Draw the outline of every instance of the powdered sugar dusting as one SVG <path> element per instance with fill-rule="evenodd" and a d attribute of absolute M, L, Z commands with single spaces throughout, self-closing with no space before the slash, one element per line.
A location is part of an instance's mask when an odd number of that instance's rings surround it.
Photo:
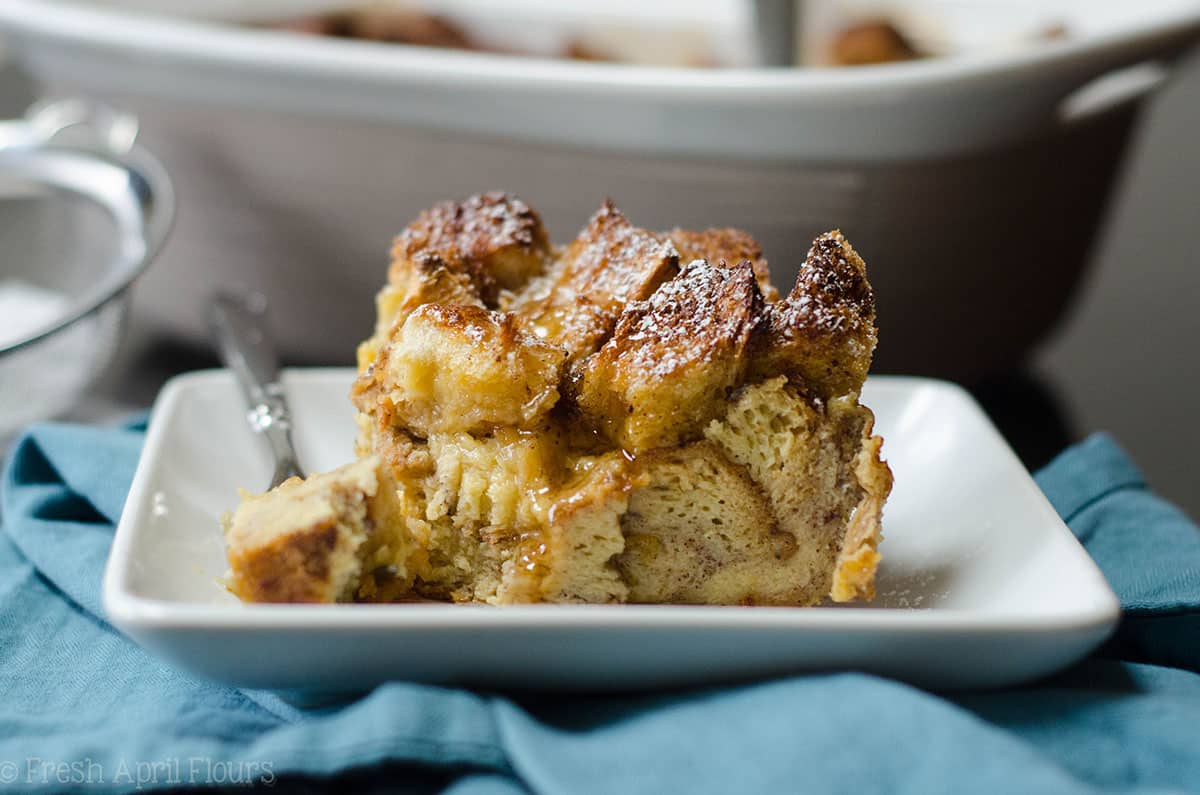
<path fill-rule="evenodd" d="M 571 243 L 545 280 L 536 280 L 514 306 L 516 312 L 539 337 L 565 346 L 573 361 L 595 352 L 613 332 L 620 316 L 630 302 L 645 298 L 676 271 L 678 256 L 670 241 L 632 225 L 610 201 L 606 201 L 577 239 Z"/>
<path fill-rule="evenodd" d="M 490 252 L 510 246 L 517 246 L 527 250 L 546 243 L 540 219 L 528 205 L 516 198 L 502 192 L 491 192 L 472 196 L 462 202 L 441 202 L 425 212 L 401 234 L 400 241 L 407 253 L 411 255 L 424 248 L 435 248 L 443 258 L 455 259 L 455 255 L 465 257 L 483 257 Z"/>
<path fill-rule="evenodd" d="M 758 319 L 761 301 L 752 269 L 748 263 L 730 268 L 717 268 L 702 259 L 688 264 L 676 278 L 664 284 L 648 299 L 630 305 L 618 326 L 613 343 L 626 353 L 628 364 L 647 375 L 661 377 L 679 370 L 691 362 L 708 361 L 720 351 L 735 353 L 745 345 Z"/>

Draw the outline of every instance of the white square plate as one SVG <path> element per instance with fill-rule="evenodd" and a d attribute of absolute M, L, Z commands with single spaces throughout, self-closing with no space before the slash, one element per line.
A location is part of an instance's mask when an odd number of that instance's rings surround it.
<path fill-rule="evenodd" d="M 184 668 L 228 684 L 295 690 L 358 690 L 389 679 L 526 688 L 619 689 L 673 686 L 815 670 L 858 669 L 937 688 L 997 687 L 1048 674 L 1080 658 L 1108 637 L 1119 615 L 1118 603 L 1103 577 L 968 393 L 949 383 L 914 378 L 872 377 L 862 399 L 874 409 L 896 485 L 886 508 L 877 599 L 869 606 L 825 606 L 812 608 L 540 605 L 502 608 L 437 604 L 357 605 L 243 605 L 219 584 L 226 568 L 218 516 L 236 505 L 238 486 L 261 488 L 273 470 L 264 444 L 247 427 L 242 399 L 229 372 L 215 371 L 183 375 L 167 384 L 156 403 L 141 460 L 114 541 L 105 576 L 104 603 L 111 621 L 141 644 Z M 354 373 L 348 369 L 289 371 L 283 379 L 295 414 L 295 438 L 302 460 L 311 472 L 331 468 L 352 459 L 353 411 L 346 396 Z"/>

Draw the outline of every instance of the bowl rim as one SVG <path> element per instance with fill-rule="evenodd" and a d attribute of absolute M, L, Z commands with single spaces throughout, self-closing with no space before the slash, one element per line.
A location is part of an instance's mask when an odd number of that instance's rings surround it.
<path fill-rule="evenodd" d="M 164 167 L 141 146 L 131 142 L 125 152 L 113 152 L 101 146 L 71 146 L 35 139 L 31 142 L 0 147 L 0 174 L 19 173 L 42 186 L 83 198 L 111 213 L 114 205 L 98 192 L 90 192 L 82 186 L 56 178 L 55 166 L 69 166 L 85 161 L 117 168 L 129 176 L 127 194 L 131 194 L 139 212 L 138 225 L 134 231 L 140 238 L 141 246 L 133 256 L 119 252 L 113 282 L 93 291 L 80 294 L 68 311 L 53 321 L 0 348 L 0 356 L 30 347 L 91 315 L 125 293 L 161 251 L 174 219 L 175 199 L 171 182 Z"/>

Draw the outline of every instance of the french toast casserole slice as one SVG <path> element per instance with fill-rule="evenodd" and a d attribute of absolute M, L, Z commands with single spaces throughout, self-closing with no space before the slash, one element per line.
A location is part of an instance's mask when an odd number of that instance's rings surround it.
<path fill-rule="evenodd" d="M 636 227 L 607 201 L 570 245 L 553 247 L 537 213 L 510 194 L 490 193 L 435 205 L 396 238 L 386 284 L 378 295 L 376 332 L 361 345 L 351 399 L 358 410 L 357 462 L 246 500 L 225 521 L 233 592 L 247 601 L 386 601 L 419 598 L 488 603 L 601 602 L 798 605 L 872 598 L 882 509 L 892 484 L 870 410 L 858 402 L 876 341 L 874 300 L 862 259 L 836 230 L 816 238 L 788 295 L 775 292 L 759 245 L 746 233 L 729 229 L 657 233 Z"/>

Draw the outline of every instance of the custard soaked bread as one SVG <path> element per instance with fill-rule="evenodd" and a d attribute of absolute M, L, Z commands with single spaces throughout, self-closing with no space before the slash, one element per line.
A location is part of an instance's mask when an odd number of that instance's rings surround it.
<path fill-rule="evenodd" d="M 309 520 L 285 505 L 295 499 L 296 485 L 250 499 L 233 517 L 227 534 L 233 591 L 246 600 L 385 600 L 420 597 L 469 602 L 649 602 L 798 605 L 872 598 L 882 507 L 892 485 L 869 410 L 857 402 L 875 343 L 875 305 L 862 260 L 837 231 L 815 240 L 792 291 L 782 299 L 770 284 L 762 251 L 746 233 L 728 229 L 655 233 L 635 226 L 607 201 L 573 243 L 552 247 L 536 212 L 512 196 L 494 193 L 436 205 L 397 237 L 387 283 L 378 297 L 376 333 L 359 347 L 359 375 L 350 396 L 359 411 L 358 464 L 322 477 L 325 491 L 360 493 L 318 551 L 294 552 Z M 336 572 L 336 582 L 314 578 L 313 572 Z"/>

